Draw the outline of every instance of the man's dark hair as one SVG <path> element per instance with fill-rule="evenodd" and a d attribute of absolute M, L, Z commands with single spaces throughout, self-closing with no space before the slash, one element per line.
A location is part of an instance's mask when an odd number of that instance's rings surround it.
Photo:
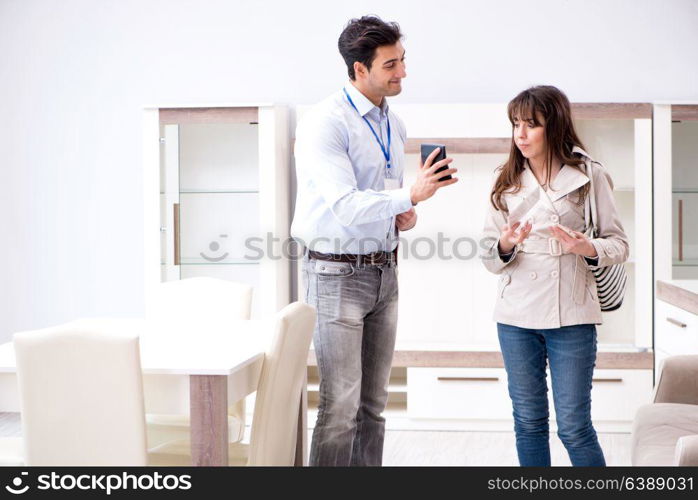
<path fill-rule="evenodd" d="M 376 16 L 364 16 L 359 19 L 352 19 L 346 26 L 340 36 L 338 42 L 339 51 L 346 63 L 350 79 L 355 80 L 354 62 L 362 62 L 370 71 L 377 47 L 387 45 L 395 45 L 402 37 L 399 25 L 393 22 L 387 23 Z"/>

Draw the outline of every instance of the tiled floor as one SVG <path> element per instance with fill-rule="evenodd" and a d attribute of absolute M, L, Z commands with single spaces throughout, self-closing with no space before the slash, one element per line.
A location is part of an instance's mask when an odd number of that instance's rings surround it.
<path fill-rule="evenodd" d="M 384 465 L 409 466 L 423 465 L 440 466 L 518 466 L 514 432 L 475 432 L 387 431 L 384 452 Z M 630 465 L 630 434 L 599 433 L 599 439 L 608 465 L 614 466 L 623 465 Z M 555 466 L 570 465 L 566 450 L 555 434 L 551 434 L 550 439 L 552 464 Z"/>

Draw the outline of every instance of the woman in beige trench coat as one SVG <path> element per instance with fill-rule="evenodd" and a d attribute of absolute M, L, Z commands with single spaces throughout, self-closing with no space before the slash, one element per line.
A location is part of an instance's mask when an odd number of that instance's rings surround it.
<path fill-rule="evenodd" d="M 521 466 L 550 466 L 546 361 L 550 369 L 558 433 L 574 466 L 601 466 L 606 464 L 591 419 L 591 384 L 596 355 L 596 324 L 602 323 L 594 276 L 589 265 L 606 266 L 627 261 L 629 246 L 613 200 L 613 184 L 608 172 L 585 152 L 572 123 L 569 100 L 561 91 L 551 86 L 537 86 L 523 91 L 509 103 L 508 112 L 513 128 L 511 152 L 508 161 L 500 167 L 490 197 L 490 204 L 484 230 L 484 240 L 490 242 L 481 256 L 488 271 L 500 276 L 494 318 L 497 322 L 499 340 L 508 377 L 508 387 L 513 406 L 517 452 Z M 593 175 L 597 214 L 598 237 L 590 239 L 585 236 L 584 204 L 591 186 L 586 171 Z"/>

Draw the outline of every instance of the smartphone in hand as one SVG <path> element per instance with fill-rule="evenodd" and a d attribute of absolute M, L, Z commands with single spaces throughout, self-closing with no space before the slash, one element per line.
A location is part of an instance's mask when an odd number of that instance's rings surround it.
<path fill-rule="evenodd" d="M 446 158 L 446 146 L 441 144 L 421 144 L 421 156 L 422 164 L 424 164 L 429 156 L 435 148 L 440 148 L 439 152 L 432 162 L 432 165 Z M 441 182 L 452 179 L 452 175 L 447 175 L 438 179 L 440 183 Z M 443 166 L 436 170 L 436 173 L 440 172 L 447 169 L 447 166 Z"/>

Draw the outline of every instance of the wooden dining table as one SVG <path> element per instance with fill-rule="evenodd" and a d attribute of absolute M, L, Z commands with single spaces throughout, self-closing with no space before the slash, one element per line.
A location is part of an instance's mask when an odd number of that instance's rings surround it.
<path fill-rule="evenodd" d="M 252 320 L 236 322 L 223 328 L 219 325 L 200 323 L 192 324 L 132 319 L 85 318 L 74 322 L 86 326 L 93 326 L 96 331 L 120 331 L 139 335 L 146 413 L 190 414 L 191 454 L 193 466 L 228 466 L 228 402 L 238 401 L 257 390 L 267 348 L 271 343 L 274 327 L 273 320 Z M 19 411 L 16 377 L 15 352 L 11 341 L 0 345 L 0 411 Z M 307 435 L 305 423 L 306 402 L 304 386 L 299 407 L 296 465 L 306 465 Z"/>

